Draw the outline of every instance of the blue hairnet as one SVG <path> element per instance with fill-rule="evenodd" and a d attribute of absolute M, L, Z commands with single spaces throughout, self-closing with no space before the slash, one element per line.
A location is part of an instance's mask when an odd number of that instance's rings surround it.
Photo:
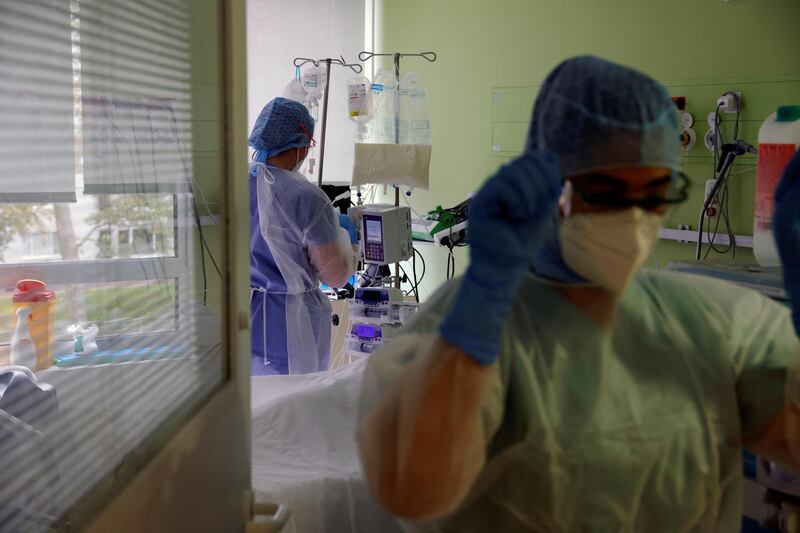
<path fill-rule="evenodd" d="M 296 101 L 278 97 L 269 102 L 262 110 L 257 119 L 249 138 L 249 145 L 259 153 L 257 159 L 265 161 L 271 157 L 292 148 L 309 146 L 314 129 L 314 120 L 304 105 Z"/>
<path fill-rule="evenodd" d="M 680 171 L 678 117 L 675 105 L 664 87 L 648 76 L 633 69 L 591 56 L 580 56 L 562 62 L 547 77 L 536 100 L 527 141 L 527 150 L 548 150 L 559 158 L 561 174 L 566 177 L 612 167 L 635 166 L 665 167 Z"/>

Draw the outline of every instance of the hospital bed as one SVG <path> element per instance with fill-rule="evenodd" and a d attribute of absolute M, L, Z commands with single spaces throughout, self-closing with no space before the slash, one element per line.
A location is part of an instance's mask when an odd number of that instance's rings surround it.
<path fill-rule="evenodd" d="M 357 415 L 362 376 L 366 363 L 366 358 L 327 372 L 303 375 L 275 376 L 252 376 L 252 485 L 260 500 L 288 505 L 292 515 L 283 531 L 287 533 L 326 532 L 389 533 L 402 531 L 399 521 L 383 510 L 371 497 L 361 472 L 356 441 Z"/>

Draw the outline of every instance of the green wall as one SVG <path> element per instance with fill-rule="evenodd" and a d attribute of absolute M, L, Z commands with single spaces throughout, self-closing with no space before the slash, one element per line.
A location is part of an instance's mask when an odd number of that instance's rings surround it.
<path fill-rule="evenodd" d="M 705 116 L 714 109 L 717 96 L 728 90 L 743 91 L 743 137 L 755 145 L 759 125 L 777 105 L 800 102 L 800 3 L 796 0 L 664 0 L 507 0 L 491 2 L 476 0 L 375 0 L 377 51 L 420 52 L 430 50 L 438 52 L 438 62 L 430 64 L 422 60 L 406 60 L 400 67 L 424 74 L 427 85 L 433 131 L 433 151 L 430 191 L 415 191 L 411 202 L 420 212 L 441 204 L 449 207 L 462 200 L 522 146 L 537 86 L 554 66 L 568 56 L 590 53 L 639 68 L 665 83 L 675 96 L 687 96 L 687 109 L 694 115 L 699 144 L 683 162 L 693 182 L 691 200 L 670 213 L 664 225 L 690 224 L 695 230 L 706 177 L 710 177 L 712 158 L 700 141 L 708 128 Z M 742 158 L 730 188 L 732 223 L 735 234 L 752 235 L 752 202 L 755 173 L 746 169 L 755 165 L 754 157 Z M 429 294 L 444 278 L 445 255 L 441 249 L 421 247 L 429 263 L 423 292 Z M 693 258 L 694 246 L 662 241 L 656 251 L 663 267 L 669 260 Z M 723 129 L 729 139 L 732 115 L 724 115 Z M 736 258 L 752 259 L 751 251 L 740 249 Z M 460 268 L 467 262 L 466 252 L 458 251 Z M 493 152 L 491 146 L 500 144 L 501 153 Z"/>
<path fill-rule="evenodd" d="M 221 65 L 221 46 L 219 4 L 218 0 L 197 0 L 192 3 L 191 20 L 192 126 L 192 166 L 195 198 L 201 217 L 209 215 L 200 192 L 205 196 L 210 210 L 218 219 L 222 202 L 221 191 L 224 177 L 220 95 Z M 208 307 L 222 313 L 222 298 L 221 280 L 206 253 L 206 273 L 208 281 Z M 193 267 L 197 302 L 203 302 L 203 275 L 201 267 L 201 244 L 198 232 L 194 231 L 193 249 L 194 253 Z M 203 235 L 218 264 L 222 268 L 222 255 L 221 228 L 216 225 L 205 225 L 203 229 Z"/>

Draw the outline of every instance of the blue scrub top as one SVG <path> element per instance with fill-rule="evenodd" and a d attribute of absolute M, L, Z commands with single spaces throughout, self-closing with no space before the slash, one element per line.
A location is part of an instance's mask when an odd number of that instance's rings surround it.
<path fill-rule="evenodd" d="M 262 288 L 268 293 L 252 291 L 251 302 L 251 338 L 252 352 L 251 371 L 252 375 L 275 374 L 289 374 L 286 315 L 287 284 L 275 260 L 268 244 L 261 234 L 259 216 L 256 171 L 254 166 L 249 173 L 250 245 L 250 287 Z M 293 243 L 281 252 L 291 254 L 293 263 L 306 270 L 312 279 L 316 279 L 316 273 L 308 255 L 307 246 L 325 244 L 336 241 L 339 227 L 330 225 L 327 218 L 318 216 L 322 209 L 333 209 L 329 201 L 322 191 L 308 181 L 308 187 L 281 187 L 282 180 L 292 180 L 296 186 L 296 178 L 286 171 L 270 166 L 275 181 L 271 186 L 285 191 L 290 190 L 297 192 L 282 203 L 283 208 L 292 209 L 293 220 L 302 231 L 306 242 Z M 268 365 L 264 363 L 264 337 L 265 333 Z M 321 324 L 329 324 L 329 317 L 319 317 Z M 313 331 L 304 333 L 318 336 L 319 332 Z M 265 332 L 265 322 L 262 318 L 265 311 L 267 316 Z"/>

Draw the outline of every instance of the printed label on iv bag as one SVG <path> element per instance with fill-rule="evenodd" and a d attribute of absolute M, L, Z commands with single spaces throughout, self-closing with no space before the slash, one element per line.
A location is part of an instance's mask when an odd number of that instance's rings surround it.
<path fill-rule="evenodd" d="M 774 194 L 783 172 L 796 151 L 796 146 L 792 144 L 780 144 L 764 143 L 758 145 L 758 157 L 755 202 L 755 231 L 770 231 L 774 207 Z"/>
<path fill-rule="evenodd" d="M 302 82 L 304 89 L 309 90 L 315 90 L 321 86 L 321 81 L 319 75 L 316 73 L 310 73 L 303 76 Z"/>
<path fill-rule="evenodd" d="M 304 70 L 301 77 L 304 90 L 305 90 L 312 99 L 318 99 L 323 93 L 327 80 L 326 69 L 320 66 L 310 66 Z"/>
<path fill-rule="evenodd" d="M 348 92 L 349 114 L 350 117 L 357 117 L 367 111 L 367 89 L 365 84 L 361 83 L 353 84 L 348 86 Z"/>

